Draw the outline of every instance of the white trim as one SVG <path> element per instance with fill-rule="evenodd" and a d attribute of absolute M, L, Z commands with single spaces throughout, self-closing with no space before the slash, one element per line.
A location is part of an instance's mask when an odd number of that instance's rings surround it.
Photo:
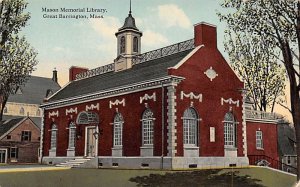
<path fill-rule="evenodd" d="M 3 163 L 7 163 L 8 152 L 8 148 L 0 148 L 0 150 L 4 150 L 5 152 L 5 162 Z"/>
<path fill-rule="evenodd" d="M 151 95 L 146 94 L 142 97 L 140 97 L 140 104 L 145 100 L 146 101 L 152 99 L 154 101 L 156 101 L 156 92 L 152 92 L 154 93 Z"/>
<path fill-rule="evenodd" d="M 125 106 L 125 98 L 124 98 L 121 100 L 116 99 L 114 102 L 110 101 L 109 102 L 109 107 L 111 110 L 112 106 L 122 104 L 124 108 Z"/>
<path fill-rule="evenodd" d="M 277 125 L 278 120 L 273 120 L 259 119 L 250 118 L 246 118 L 246 122 L 251 122 L 262 123 L 266 123 L 270 124 Z"/>
<path fill-rule="evenodd" d="M 50 118 L 54 116 L 59 117 L 59 111 L 57 110 L 55 111 L 49 112 L 48 114 L 48 118 Z"/>
<path fill-rule="evenodd" d="M 192 92 L 188 93 L 190 94 L 185 94 L 184 91 L 181 91 L 180 97 L 182 101 L 184 98 L 184 97 L 192 99 L 198 99 L 200 103 L 201 101 L 202 103 L 203 96 L 204 95 L 200 94 L 197 95 Z"/>
<path fill-rule="evenodd" d="M 203 45 L 199 45 L 201 46 L 198 46 L 195 48 L 187 55 L 178 63 L 174 66 L 167 69 L 177 69 L 182 65 L 192 56 L 201 48 L 205 46 Z"/>
<path fill-rule="evenodd" d="M 221 101 L 221 105 L 224 105 L 224 103 L 233 104 L 237 106 L 238 108 L 239 106 L 239 100 L 234 101 L 232 98 L 226 99 L 225 100 L 222 96 Z"/>
<path fill-rule="evenodd" d="M 178 82 L 184 79 L 183 77 L 171 75 L 172 76 L 166 76 L 159 78 L 146 81 L 144 81 L 132 84 L 113 88 L 114 89 L 109 89 L 102 91 L 94 92 L 89 94 L 72 97 L 64 99 L 57 100 L 52 102 L 43 103 L 40 107 L 50 109 L 59 108 L 63 106 L 68 106 L 80 103 L 86 103 L 84 102 L 92 101 L 105 98 L 114 97 L 120 95 L 125 95 L 125 94 L 137 92 L 161 87 L 161 82 L 166 81 L 170 81 L 170 82 L 163 85 L 167 86 L 173 82 L 178 81 Z M 80 100 L 78 101 L 73 102 L 75 101 L 74 100 Z M 55 105 L 56 106 L 51 106 L 51 105 Z M 144 89 L 143 85 L 145 85 Z M 130 91 L 128 90 L 133 89 Z M 155 86 L 150 86 L 153 85 Z M 90 97 L 92 98 L 87 98 Z M 66 103 L 68 104 L 63 104 Z"/>
<path fill-rule="evenodd" d="M 99 103 L 95 104 L 97 105 L 92 104 L 89 106 L 90 105 L 86 105 L 85 110 L 88 111 L 95 109 L 97 109 L 99 112 Z"/>
<path fill-rule="evenodd" d="M 47 101 L 53 97 L 59 92 L 69 85 L 69 84 L 73 82 L 74 81 L 71 81 L 69 82 L 57 91 L 49 97 L 45 99 L 47 100 L 45 101 Z"/>
<path fill-rule="evenodd" d="M 75 113 L 77 114 L 78 112 L 77 111 L 77 107 L 68 109 L 64 110 L 66 111 L 66 117 L 70 112 L 70 114 Z"/>
<path fill-rule="evenodd" d="M 40 148 L 39 152 L 40 150 L 39 155 L 41 157 L 37 158 L 39 159 L 39 163 L 42 163 L 43 153 L 43 145 L 44 137 L 43 139 L 44 131 L 44 117 L 41 117 L 42 118 L 41 121 L 40 137 Z M 42 111 L 43 116 L 44 116 L 44 109 L 41 109 Z"/>

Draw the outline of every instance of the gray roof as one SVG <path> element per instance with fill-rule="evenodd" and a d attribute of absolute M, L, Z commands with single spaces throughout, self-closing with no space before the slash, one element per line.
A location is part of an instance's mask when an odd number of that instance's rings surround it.
<path fill-rule="evenodd" d="M 29 117 L 35 124 L 40 130 L 41 128 L 42 117 Z M 24 116 L 15 116 L 7 115 L 3 115 L 3 120 L 8 120 L 18 118 L 24 118 Z"/>
<path fill-rule="evenodd" d="M 69 84 L 63 89 L 54 95 L 49 101 L 53 101 L 57 100 L 64 99 L 76 96 L 84 95 L 117 87 L 127 85 L 144 81 L 163 77 L 168 75 L 168 68 L 174 66 L 182 60 L 191 50 L 186 51 L 182 52 L 163 57 L 138 64 L 134 65 L 132 68 L 118 72 L 110 72 L 103 74 L 91 77 L 84 79 L 74 81 Z"/>
<path fill-rule="evenodd" d="M 22 103 L 33 104 L 41 104 L 49 91 L 50 89 L 54 94 L 57 90 L 61 89 L 60 88 L 59 84 L 55 82 L 50 78 L 39 77 L 35 76 L 31 76 L 28 80 L 24 85 L 20 87 L 21 91 L 21 95 L 17 93 L 9 96 L 8 102 Z"/>
<path fill-rule="evenodd" d="M 296 155 L 296 150 L 294 146 L 294 142 L 296 142 L 295 133 L 295 129 L 287 124 L 285 123 L 281 124 L 278 124 L 278 141 L 279 151 L 279 155 L 283 156 L 284 155 Z"/>
<path fill-rule="evenodd" d="M 1 136 L 11 129 L 13 127 L 24 119 L 24 117 L 20 118 L 18 118 L 2 121 L 0 123 L 0 136 Z"/>
<path fill-rule="evenodd" d="M 124 25 L 118 30 L 121 31 L 127 29 L 133 29 L 138 31 L 138 28 L 136 27 L 135 20 L 132 16 L 131 12 L 129 12 L 129 14 L 127 18 L 125 20 Z"/>

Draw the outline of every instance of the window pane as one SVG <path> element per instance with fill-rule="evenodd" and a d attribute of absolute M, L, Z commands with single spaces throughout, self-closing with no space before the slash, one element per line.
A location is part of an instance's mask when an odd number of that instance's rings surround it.
<path fill-rule="evenodd" d="M 197 123 L 197 115 L 196 111 L 192 108 L 189 108 L 185 110 L 183 117 L 183 136 L 184 144 L 188 144 L 197 146 L 198 135 L 197 128 L 198 130 Z"/>

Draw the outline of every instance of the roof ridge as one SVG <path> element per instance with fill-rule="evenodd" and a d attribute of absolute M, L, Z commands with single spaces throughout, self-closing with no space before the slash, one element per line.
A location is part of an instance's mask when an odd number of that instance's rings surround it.
<path fill-rule="evenodd" d="M 142 63 L 157 59 L 175 54 L 195 48 L 194 43 L 194 39 L 188 39 L 190 40 L 183 41 L 154 50 L 149 51 L 136 56 L 136 58 L 133 58 L 133 66 Z M 115 69 L 115 65 L 114 63 L 110 63 L 84 72 L 77 74 L 75 80 L 79 80 L 88 78 L 114 71 Z"/>

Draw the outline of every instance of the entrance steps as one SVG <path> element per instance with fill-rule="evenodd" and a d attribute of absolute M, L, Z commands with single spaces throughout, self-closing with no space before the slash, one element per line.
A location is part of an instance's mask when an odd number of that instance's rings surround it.
<path fill-rule="evenodd" d="M 89 161 L 91 159 L 89 158 L 76 158 L 71 160 L 55 165 L 57 166 L 55 167 L 69 167 L 74 168 L 78 167 L 83 164 Z"/>

